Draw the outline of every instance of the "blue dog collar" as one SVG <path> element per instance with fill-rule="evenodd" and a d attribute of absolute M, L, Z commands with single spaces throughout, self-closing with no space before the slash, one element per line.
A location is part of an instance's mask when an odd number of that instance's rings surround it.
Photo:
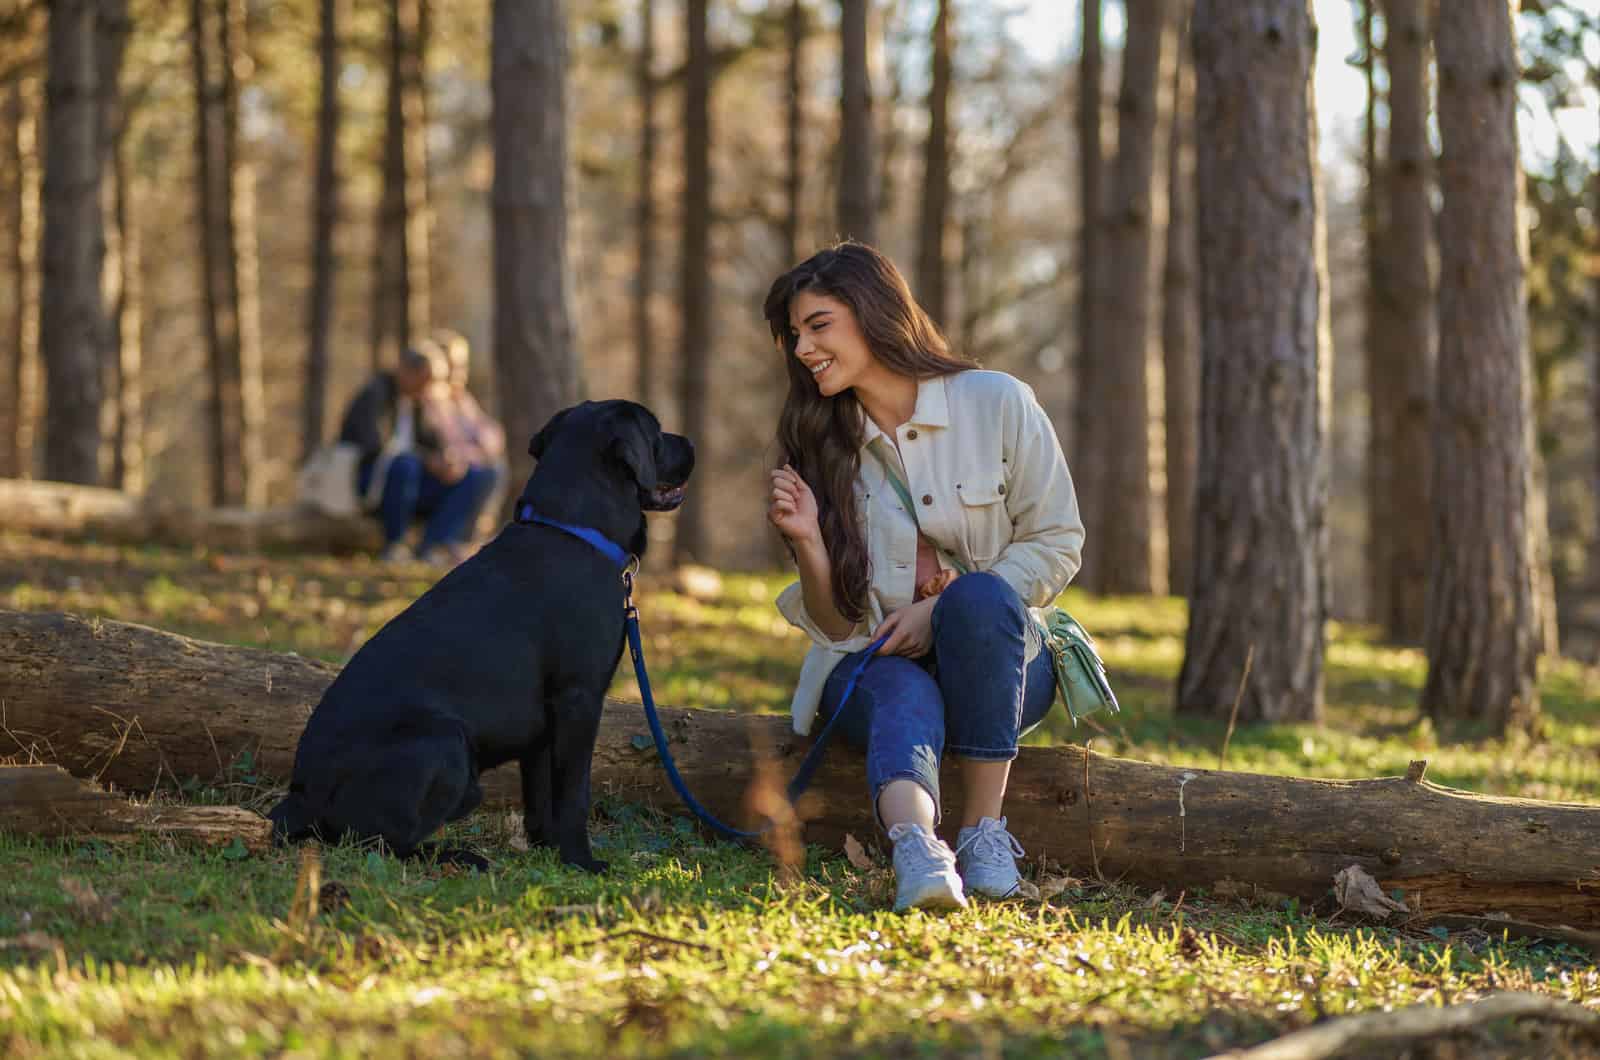
<path fill-rule="evenodd" d="M 637 564 L 637 559 L 604 535 L 594 529 L 566 524 L 538 515 L 530 502 L 520 502 L 516 509 L 515 522 L 525 525 L 540 525 L 555 529 L 584 541 L 609 558 L 620 568 L 626 570 Z"/>

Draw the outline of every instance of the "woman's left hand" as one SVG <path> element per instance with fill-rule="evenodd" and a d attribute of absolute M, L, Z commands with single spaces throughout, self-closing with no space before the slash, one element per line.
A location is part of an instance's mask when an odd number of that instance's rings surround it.
<path fill-rule="evenodd" d="M 938 597 L 931 597 L 892 612 L 872 633 L 873 640 L 887 632 L 889 638 L 877 652 L 881 655 L 898 655 L 914 658 L 927 654 L 932 648 L 933 636 L 931 617 Z"/>

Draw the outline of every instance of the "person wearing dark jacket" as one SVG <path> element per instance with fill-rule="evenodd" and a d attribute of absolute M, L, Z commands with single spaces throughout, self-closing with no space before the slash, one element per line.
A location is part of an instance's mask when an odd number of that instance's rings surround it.
<path fill-rule="evenodd" d="M 379 517 L 385 535 L 384 560 L 406 559 L 403 540 L 411 524 L 419 518 L 426 520 L 418 557 L 445 564 L 459 557 L 477 514 L 494 483 L 493 473 L 472 467 L 465 457 L 443 442 L 422 413 L 421 400 L 435 379 L 443 379 L 449 370 L 441 351 L 431 344 L 404 350 L 395 372 L 378 371 L 353 398 L 342 421 L 338 440 L 359 446 L 357 488 L 366 509 Z"/>

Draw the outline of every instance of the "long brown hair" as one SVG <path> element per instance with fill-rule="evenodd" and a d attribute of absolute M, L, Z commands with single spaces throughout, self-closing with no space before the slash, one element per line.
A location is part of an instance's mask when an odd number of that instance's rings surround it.
<path fill-rule="evenodd" d="M 790 301 L 804 289 L 837 299 L 851 309 L 872 355 L 893 372 L 920 380 L 950 374 L 978 366 L 975 361 L 952 353 L 935 324 L 916 302 L 902 274 L 888 258 L 869 246 L 845 241 L 820 252 L 781 275 L 770 288 L 763 310 L 773 336 L 782 346 L 790 387 L 778 423 L 777 438 L 781 462 L 790 463 L 816 495 L 821 533 L 831 561 L 831 584 L 834 606 L 845 619 L 854 623 L 865 616 L 871 570 L 852 485 L 859 472 L 864 413 L 853 389 L 829 398 L 823 397 L 814 378 L 794 354 L 798 338 L 790 323 Z"/>

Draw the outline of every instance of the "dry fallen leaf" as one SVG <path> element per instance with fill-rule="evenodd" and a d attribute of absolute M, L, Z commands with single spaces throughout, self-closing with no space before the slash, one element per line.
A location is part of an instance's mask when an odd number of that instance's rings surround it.
<path fill-rule="evenodd" d="M 76 915 L 81 919 L 89 922 L 108 923 L 112 920 L 116 900 L 114 895 L 100 896 L 91 883 L 73 877 L 63 876 L 58 881 L 62 890 L 71 900 Z"/>
<path fill-rule="evenodd" d="M 51 936 L 41 931 L 28 931 L 16 936 L 7 938 L 0 938 L 0 949 L 13 948 L 31 952 L 47 953 L 56 950 L 59 946 L 59 942 Z"/>
<path fill-rule="evenodd" d="M 851 834 L 847 834 L 844 839 L 843 846 L 846 857 L 853 866 L 862 870 L 868 870 L 874 867 L 874 863 L 860 842 Z"/>
<path fill-rule="evenodd" d="M 1079 885 L 1081 881 L 1066 875 L 1042 877 L 1037 886 L 1040 900 L 1048 900 L 1068 889 Z"/>
<path fill-rule="evenodd" d="M 1166 897 L 1164 890 L 1158 890 L 1149 897 L 1144 906 L 1149 909 L 1157 908 L 1164 902 Z"/>
<path fill-rule="evenodd" d="M 1408 906 L 1386 895 L 1375 879 L 1358 865 L 1351 865 L 1335 875 L 1334 880 L 1335 897 L 1341 908 L 1382 919 L 1395 912 L 1409 912 Z"/>

